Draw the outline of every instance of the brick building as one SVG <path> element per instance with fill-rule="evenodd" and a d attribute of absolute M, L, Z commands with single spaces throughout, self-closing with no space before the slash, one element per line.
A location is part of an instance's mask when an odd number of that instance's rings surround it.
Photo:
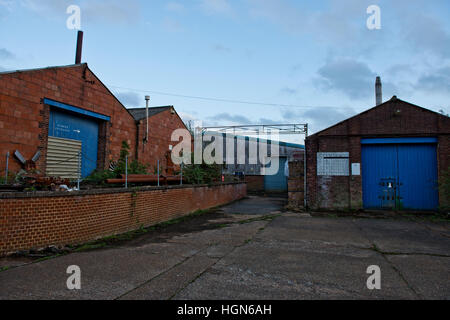
<path fill-rule="evenodd" d="M 172 169 L 174 164 L 171 161 L 170 146 L 179 143 L 170 141 L 173 131 L 180 128 L 186 128 L 183 122 L 176 112 L 173 106 L 165 106 L 163 107 L 157 107 L 149 108 L 148 121 L 149 130 L 147 143 L 144 142 L 146 133 L 146 108 L 141 108 L 127 109 L 133 116 L 136 122 L 137 128 L 136 152 L 135 157 L 143 163 L 148 164 L 154 169 L 157 165 L 157 160 L 160 161 L 161 172 Z"/>
<path fill-rule="evenodd" d="M 398 99 L 394 95 L 392 99 L 373 108 L 308 137 L 306 141 L 307 163 L 307 200 L 309 208 L 344 209 L 397 209 L 436 210 L 450 205 L 449 195 L 438 188 L 438 182 L 450 166 L 450 118 L 446 116 Z"/>
<path fill-rule="evenodd" d="M 121 103 L 90 69 L 86 63 L 66 66 L 0 73 L 0 171 L 4 172 L 6 165 L 6 154 L 10 152 L 9 165 L 9 172 L 17 172 L 23 166 L 13 154 L 18 150 L 25 160 L 30 160 L 36 155 L 35 165 L 38 170 L 48 173 L 52 170 L 59 170 L 58 175 L 70 175 L 65 171 L 77 165 L 77 159 L 65 159 L 70 155 L 76 154 L 77 150 L 82 152 L 82 175 L 87 176 L 95 169 L 108 168 L 110 161 L 119 159 L 122 141 L 126 141 L 130 147 L 131 156 L 143 163 L 153 165 L 159 159 L 164 165 L 169 145 L 172 131 L 178 128 L 185 128 L 183 122 L 172 107 L 150 108 L 149 131 L 148 143 L 144 143 L 143 128 L 146 122 L 137 112 L 126 109 Z M 61 162 L 64 166 L 54 167 Z"/>

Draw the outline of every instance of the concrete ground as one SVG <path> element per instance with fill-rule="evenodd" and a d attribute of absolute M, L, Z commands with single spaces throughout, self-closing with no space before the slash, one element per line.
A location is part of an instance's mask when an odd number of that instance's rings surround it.
<path fill-rule="evenodd" d="M 319 217 L 283 211 L 285 199 L 250 197 L 243 200 L 161 230 L 153 231 L 131 240 L 102 249 L 74 253 L 39 262 L 27 263 L 23 261 L 4 260 L 0 262 L 19 265 L 0 273 L 0 299 L 256 299 L 450 299 L 450 222 L 414 221 L 407 219 L 382 219 Z M 74 264 L 81 268 L 81 290 L 68 290 L 66 268 Z M 368 290 L 366 284 L 369 275 L 365 270 L 373 264 L 381 268 L 381 290 Z"/>

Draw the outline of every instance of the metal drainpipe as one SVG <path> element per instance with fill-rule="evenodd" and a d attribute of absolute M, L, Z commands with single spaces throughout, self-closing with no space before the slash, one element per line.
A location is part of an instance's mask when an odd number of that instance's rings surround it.
<path fill-rule="evenodd" d="M 128 188 L 128 156 L 125 157 L 126 162 L 125 173 L 125 188 Z"/>
<path fill-rule="evenodd" d="M 307 201 L 307 154 L 306 143 L 306 139 L 308 136 L 308 124 L 306 124 L 305 127 L 305 141 L 304 146 L 305 144 L 304 155 L 304 206 L 306 210 L 308 204 Z"/>
<path fill-rule="evenodd" d="M 184 184 L 183 183 L 183 163 L 181 163 L 180 168 L 181 172 L 180 185 Z"/>
<path fill-rule="evenodd" d="M 149 106 L 150 96 L 145 96 L 146 104 L 146 133 L 145 142 L 148 142 L 149 124 L 148 120 L 149 114 Z"/>
<path fill-rule="evenodd" d="M 159 159 L 157 162 L 157 176 L 158 174 L 157 183 L 158 188 L 160 185 L 160 168 Z"/>

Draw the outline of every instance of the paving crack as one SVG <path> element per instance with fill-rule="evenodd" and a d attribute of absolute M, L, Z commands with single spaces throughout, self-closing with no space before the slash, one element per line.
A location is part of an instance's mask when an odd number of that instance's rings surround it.
<path fill-rule="evenodd" d="M 130 290 L 113 299 L 114 300 L 118 300 L 127 295 L 141 288 L 149 283 L 154 280 L 166 274 L 178 266 L 182 265 L 184 263 L 195 256 L 199 254 L 202 250 L 200 250 L 200 251 L 193 255 L 185 258 L 181 261 L 175 264 L 171 267 L 156 275 L 150 279 L 144 282 Z"/>
<path fill-rule="evenodd" d="M 173 299 L 190 285 L 194 283 L 196 281 L 204 274 L 222 260 L 232 254 L 235 250 L 248 244 L 261 232 L 272 222 L 275 217 L 272 217 L 272 219 L 266 219 L 262 220 L 266 222 L 264 226 L 259 228 L 250 238 L 237 245 L 233 246 L 233 249 L 228 252 L 221 257 L 217 259 L 217 261 L 212 264 L 200 273 L 190 281 L 184 286 L 175 292 L 168 300 L 172 300 Z M 250 222 L 262 221 L 260 220 L 254 220 Z"/>
<path fill-rule="evenodd" d="M 413 287 L 407 280 L 400 270 L 387 258 L 387 254 L 380 250 L 376 245 L 373 240 L 366 236 L 363 229 L 353 221 L 351 221 L 354 226 L 359 230 L 360 230 L 362 237 L 364 237 L 372 246 L 373 247 L 369 249 L 375 251 L 381 255 L 384 259 L 392 268 L 398 275 L 406 285 L 408 289 L 410 289 L 417 298 L 422 300 L 424 299 Z"/>

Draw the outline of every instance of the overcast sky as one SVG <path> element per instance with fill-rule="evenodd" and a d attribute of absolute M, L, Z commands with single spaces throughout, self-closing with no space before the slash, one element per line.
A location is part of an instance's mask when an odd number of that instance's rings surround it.
<path fill-rule="evenodd" d="M 185 120 L 198 119 L 209 125 L 219 125 L 273 123 L 309 123 L 313 133 L 374 106 L 374 85 L 377 74 L 382 77 L 384 101 L 395 95 L 402 99 L 436 111 L 441 109 L 450 113 L 450 0 L 436 0 L 239 0 L 141 1 L 137 0 L 0 0 L 0 70 L 22 69 L 73 64 L 77 31 L 66 28 L 66 8 L 73 3 L 81 7 L 81 28 L 84 32 L 83 60 L 118 97 L 128 107 L 143 107 L 145 91 L 274 104 L 270 106 L 195 99 L 151 93 L 151 106 L 172 105 Z M 375 4 L 381 8 L 381 30 L 369 30 L 366 25 L 367 7 Z"/>

